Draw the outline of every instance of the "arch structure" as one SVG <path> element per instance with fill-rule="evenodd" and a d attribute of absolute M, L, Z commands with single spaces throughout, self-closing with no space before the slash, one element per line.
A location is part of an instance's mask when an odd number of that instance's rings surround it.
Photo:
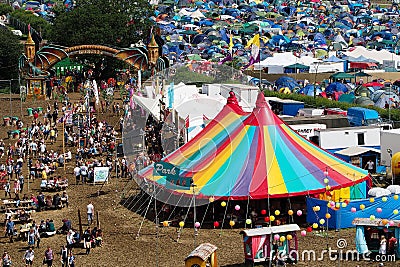
<path fill-rule="evenodd" d="M 109 47 L 101 45 L 81 45 L 70 47 L 66 47 L 54 45 L 50 45 L 48 46 L 43 46 L 40 50 L 36 52 L 35 58 L 33 65 L 37 68 L 46 71 L 58 62 L 62 60 L 67 57 L 86 54 L 85 55 L 91 54 L 94 55 L 102 55 L 119 59 L 141 70 L 147 70 L 149 66 L 148 55 L 146 47 L 135 47 L 131 48 L 119 49 Z"/>

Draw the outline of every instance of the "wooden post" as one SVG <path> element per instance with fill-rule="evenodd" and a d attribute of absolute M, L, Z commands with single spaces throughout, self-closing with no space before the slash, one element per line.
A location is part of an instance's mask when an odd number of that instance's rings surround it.
<path fill-rule="evenodd" d="M 82 225 L 81 216 L 80 209 L 78 209 L 78 216 L 79 228 L 80 234 L 82 237 L 83 233 Z"/>
<path fill-rule="evenodd" d="M 97 224 L 97 228 L 100 229 L 99 213 L 97 210 L 96 213 L 96 218 Z"/>
<path fill-rule="evenodd" d="M 63 131 L 62 136 L 63 136 L 62 141 L 63 145 L 62 143 L 63 147 L 63 155 L 64 161 L 63 168 L 65 172 L 66 166 L 65 150 L 65 121 L 66 117 L 64 113 L 63 124 L 63 129 L 62 127 Z"/>

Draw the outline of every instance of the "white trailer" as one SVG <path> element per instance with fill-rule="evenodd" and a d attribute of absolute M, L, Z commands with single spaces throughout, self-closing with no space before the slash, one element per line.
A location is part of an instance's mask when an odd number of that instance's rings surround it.
<path fill-rule="evenodd" d="M 381 149 L 381 165 L 389 167 L 391 166 L 391 156 L 400 151 L 400 129 L 393 129 L 391 130 L 385 131 L 381 131 L 380 135 Z"/>
<path fill-rule="evenodd" d="M 378 126 L 363 126 L 361 127 L 330 128 L 323 130 L 317 130 L 315 133 L 317 137 L 319 146 L 324 149 L 331 151 L 331 152 L 350 147 L 360 146 L 376 148 L 380 148 L 380 136 L 381 128 Z"/>
<path fill-rule="evenodd" d="M 327 128 L 326 124 L 319 124 L 315 123 L 317 124 L 301 124 L 289 125 L 290 127 L 298 133 L 303 136 L 307 139 L 310 140 L 310 138 L 316 136 L 315 132 L 318 130 L 326 129 Z"/>

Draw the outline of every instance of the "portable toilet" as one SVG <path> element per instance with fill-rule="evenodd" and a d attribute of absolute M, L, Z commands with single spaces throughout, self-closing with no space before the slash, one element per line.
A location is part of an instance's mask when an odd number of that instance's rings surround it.
<path fill-rule="evenodd" d="M 217 248 L 215 245 L 208 243 L 204 243 L 200 245 L 187 256 L 185 260 L 185 267 L 217 267 L 218 265 L 216 252 Z"/>
<path fill-rule="evenodd" d="M 295 262 L 299 259 L 292 257 L 297 257 L 297 253 L 292 253 L 293 251 L 298 252 L 298 243 L 296 231 L 300 231 L 300 227 L 296 224 L 283 225 L 266 227 L 244 230 L 240 232 L 243 236 L 243 240 L 245 257 L 245 264 L 252 263 L 252 264 L 272 260 L 274 241 L 276 244 L 280 255 L 290 255 L 290 260 Z"/>
<path fill-rule="evenodd" d="M 400 220 L 376 219 L 371 220 L 370 218 L 355 218 L 352 223 L 352 224 L 356 226 L 356 248 L 358 253 L 365 255 L 369 252 L 373 255 L 378 255 L 382 236 L 384 236 L 386 240 L 386 259 L 390 261 L 400 257 L 400 248 L 398 244 L 400 236 Z M 393 236 L 396 240 L 397 244 L 395 244 L 393 239 L 391 240 Z"/>

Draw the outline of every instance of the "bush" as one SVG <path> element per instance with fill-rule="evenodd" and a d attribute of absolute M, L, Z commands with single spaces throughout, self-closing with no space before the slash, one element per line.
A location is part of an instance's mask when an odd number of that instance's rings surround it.
<path fill-rule="evenodd" d="M 13 8 L 10 5 L 6 4 L 0 4 L 0 15 L 6 15 L 12 12 L 13 12 Z"/>
<path fill-rule="evenodd" d="M 48 22 L 44 19 L 35 15 L 30 11 L 19 10 L 15 10 L 9 15 L 12 17 L 19 20 L 21 22 L 25 23 L 26 25 L 30 24 L 32 28 L 41 33 L 43 39 L 47 39 L 50 29 L 51 26 L 49 22 Z"/>
<path fill-rule="evenodd" d="M 366 107 L 361 105 L 345 103 L 331 100 L 325 98 L 308 96 L 299 94 L 283 94 L 278 92 L 266 90 L 264 93 L 265 96 L 274 97 L 278 97 L 282 99 L 290 99 L 298 101 L 304 102 L 306 107 L 325 108 L 340 108 L 346 110 L 351 107 Z M 373 106 L 367 106 L 367 108 L 376 110 L 380 114 L 381 118 L 385 119 L 389 119 L 389 112 L 388 110 Z M 400 121 L 400 109 L 391 109 L 390 115 L 392 121 Z"/>

